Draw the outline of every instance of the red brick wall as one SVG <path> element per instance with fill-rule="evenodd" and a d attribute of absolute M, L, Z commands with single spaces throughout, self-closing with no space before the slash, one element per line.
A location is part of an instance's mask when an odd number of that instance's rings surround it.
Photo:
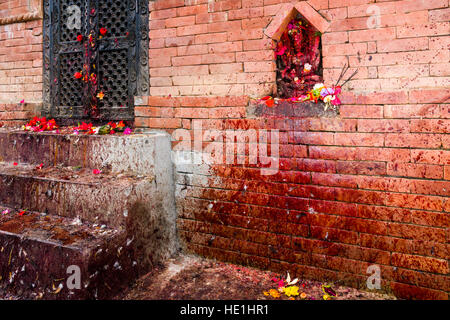
<path fill-rule="evenodd" d="M 40 112 L 42 101 L 42 19 L 42 0 L 0 0 L 0 123 L 4 125 L 18 125 Z"/>
<path fill-rule="evenodd" d="M 35 20 L 26 22 L 17 22 L 9 24 L 0 25 L 0 103 L 18 103 L 23 100 L 27 102 L 42 102 L 42 20 Z M 5 17 L 1 12 L 0 20 Z"/>
<path fill-rule="evenodd" d="M 336 281 L 355 286 L 366 287 L 367 267 L 374 264 L 381 266 L 382 288 L 404 298 L 449 299 L 450 141 L 449 36 L 449 0 L 413 1 L 385 1 L 376 3 L 381 13 L 380 29 L 369 29 L 367 9 L 374 2 L 367 0 L 325 0 L 307 1 L 329 22 L 329 29 L 322 35 L 325 84 L 334 84 L 345 62 L 350 64 L 349 74 L 359 67 L 359 74 L 344 87 L 340 115 L 333 117 L 287 116 L 276 113 L 255 118 L 250 112 L 249 97 L 259 98 L 272 92 L 275 85 L 275 68 L 272 41 L 264 32 L 279 11 L 282 3 L 299 1 L 261 0 L 203 1 L 166 0 L 151 2 L 150 62 L 151 96 L 137 99 L 136 126 L 173 131 L 179 128 L 192 130 L 194 120 L 202 120 L 203 129 L 280 129 L 280 172 L 273 176 L 262 176 L 257 165 L 179 165 L 177 176 L 177 191 L 180 234 L 188 250 L 209 257 L 280 271 L 289 271 L 299 276 Z M 216 143 L 205 137 L 203 147 Z"/>
<path fill-rule="evenodd" d="M 449 86 L 449 0 L 404 0 L 375 2 L 381 13 L 380 29 L 369 29 L 367 8 L 375 3 L 370 0 L 309 0 L 309 4 L 325 18 L 330 28 L 322 34 L 325 84 L 333 84 L 345 62 L 350 64 L 350 73 L 359 67 L 358 75 L 345 86 L 339 116 L 328 118 L 273 116 L 254 117 L 249 112 L 249 97 L 259 98 L 275 91 L 275 68 L 272 40 L 264 33 L 283 3 L 299 1 L 264 0 L 150 0 L 150 52 L 151 97 L 136 98 L 136 126 L 170 131 L 180 128 L 191 130 L 194 119 L 202 119 L 204 129 L 280 129 L 280 172 L 274 176 L 261 176 L 257 167 L 250 165 L 198 165 L 178 167 L 177 186 L 180 234 L 188 250 L 207 256 L 323 280 L 334 280 L 356 286 L 365 286 L 367 265 L 378 264 L 382 269 L 383 288 L 405 298 L 448 298 L 449 286 L 450 141 L 448 137 L 450 123 Z M 17 103 L 23 99 L 39 103 L 42 99 L 42 21 L 16 22 L 0 26 L 0 119 L 20 119 L 30 109 Z M 18 0 L 0 2 L 0 23 L 6 23 L 7 9 L 20 7 Z"/>

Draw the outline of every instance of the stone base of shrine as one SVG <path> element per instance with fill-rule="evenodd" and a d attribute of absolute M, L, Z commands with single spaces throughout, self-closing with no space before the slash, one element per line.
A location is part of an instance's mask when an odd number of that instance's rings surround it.
<path fill-rule="evenodd" d="M 170 136 L 164 133 L 150 132 L 125 136 L 101 136 L 67 135 L 51 133 L 26 133 L 22 131 L 2 128 L 0 132 L 0 289 L 31 299 L 106 299 L 114 295 L 141 275 L 149 271 L 154 265 L 166 260 L 178 251 L 173 173 Z"/>

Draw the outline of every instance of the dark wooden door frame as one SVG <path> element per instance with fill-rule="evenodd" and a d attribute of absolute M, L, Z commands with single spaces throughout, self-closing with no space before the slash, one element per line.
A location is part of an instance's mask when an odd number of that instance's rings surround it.
<path fill-rule="evenodd" d="M 149 44 L 149 19 L 148 0 L 44 0 L 43 7 L 44 16 L 43 37 L 43 115 L 68 122 L 86 119 L 96 122 L 115 120 L 134 120 L 134 96 L 149 95 L 149 85 L 148 50 Z M 81 29 L 68 29 L 66 23 L 68 18 L 67 7 L 76 4 L 81 10 Z M 97 78 L 98 88 L 80 79 L 75 79 L 74 73 L 85 70 L 88 64 L 90 72 Z M 86 45 L 90 33 L 96 39 L 95 46 Z M 100 37 L 99 28 L 105 28 L 109 31 L 104 37 Z M 105 98 L 101 100 L 96 98 L 97 91 L 105 92 Z M 97 114 L 92 113 L 91 105 L 95 105 L 98 110 Z M 77 34 L 83 35 L 83 42 L 77 41 Z"/>

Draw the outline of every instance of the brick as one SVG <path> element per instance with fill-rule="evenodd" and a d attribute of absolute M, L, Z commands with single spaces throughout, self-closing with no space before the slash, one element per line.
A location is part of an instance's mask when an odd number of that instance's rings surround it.
<path fill-rule="evenodd" d="M 448 98 L 450 94 L 450 89 L 445 89 L 437 90 L 434 89 L 430 90 L 415 90 L 410 92 L 409 99 L 410 103 L 442 103 L 448 101 Z"/>
<path fill-rule="evenodd" d="M 448 261 L 438 259 L 419 256 L 402 254 L 398 253 L 392 253 L 392 264 L 399 267 L 406 267 L 418 270 L 431 272 L 435 273 L 448 274 Z"/>
<path fill-rule="evenodd" d="M 442 136 L 435 134 L 387 134 L 386 137 L 386 141 L 385 146 L 390 147 L 416 148 L 420 148 L 437 149 L 441 147 L 442 141 Z"/>
<path fill-rule="evenodd" d="M 167 9 L 169 8 L 182 7 L 184 4 L 184 0 L 167 0 L 163 1 L 156 1 L 154 5 L 154 9 L 157 10 Z"/>
<path fill-rule="evenodd" d="M 449 21 L 450 19 L 450 8 L 445 8 L 447 9 L 442 9 L 429 11 L 429 21 L 432 22 L 442 22 Z"/>
<path fill-rule="evenodd" d="M 362 119 L 358 119 L 358 131 L 361 132 L 410 132 L 410 120 L 382 120 Z"/>
<path fill-rule="evenodd" d="M 348 174 L 371 175 L 386 175 L 386 163 L 382 162 L 364 162 L 348 161 L 344 162 L 338 161 L 337 164 L 337 173 Z"/>
<path fill-rule="evenodd" d="M 378 67 L 378 78 L 403 78 L 407 77 L 412 79 L 421 76 L 429 76 L 429 65 L 424 65 L 404 66 L 401 65 L 397 66 L 388 66 L 384 67 L 382 66 Z"/>
<path fill-rule="evenodd" d="M 443 207 L 443 198 L 439 197 L 431 196 L 416 195 L 412 194 L 408 194 L 388 193 L 387 196 L 387 201 L 390 205 L 397 206 L 403 208 L 420 209 L 427 210 L 442 211 Z"/>
<path fill-rule="evenodd" d="M 208 50 L 206 50 L 210 53 L 216 53 L 233 52 L 242 51 L 243 49 L 242 42 L 238 41 L 239 42 L 227 42 L 215 44 L 209 44 L 208 46 Z"/>
<path fill-rule="evenodd" d="M 411 153 L 411 157 L 413 162 L 416 163 L 424 163 L 444 165 L 449 165 L 450 163 L 450 151 L 432 150 L 412 150 Z"/>
<path fill-rule="evenodd" d="M 391 288 L 394 294 L 398 297 L 404 299 L 430 300 L 448 300 L 448 295 L 445 291 L 434 290 L 422 287 L 396 282 L 391 282 Z"/>
<path fill-rule="evenodd" d="M 411 132 L 435 133 L 449 133 L 450 131 L 450 120 L 438 119 L 434 119 L 422 120 L 415 119 L 411 120 Z"/>
<path fill-rule="evenodd" d="M 259 51 L 252 51 L 240 52 L 236 53 L 236 61 L 239 62 L 260 61 L 268 60 L 272 62 L 274 55 L 273 51 L 265 50 L 261 50 Z"/>
<path fill-rule="evenodd" d="M 386 105 L 384 108 L 384 114 L 385 118 L 399 118 L 404 119 L 404 118 L 408 119 L 413 118 L 438 118 L 442 117 L 441 106 L 437 104 L 430 104 L 420 105 L 417 104 L 413 105 Z"/>
<path fill-rule="evenodd" d="M 429 40 L 426 36 L 421 38 L 416 38 L 412 41 L 409 39 L 397 39 L 383 40 L 377 41 L 377 46 L 378 52 L 391 52 L 406 51 L 410 51 L 427 50 L 429 47 Z"/>
<path fill-rule="evenodd" d="M 194 16 L 186 16 L 184 17 L 177 17 L 165 20 L 165 25 L 167 28 L 171 28 L 178 27 L 194 25 L 196 22 L 196 20 Z"/>
<path fill-rule="evenodd" d="M 387 168 L 387 174 L 393 176 L 415 177 L 419 178 L 434 179 L 443 179 L 444 176 L 443 171 L 443 166 L 435 165 L 419 164 L 397 163 L 388 163 Z"/>
<path fill-rule="evenodd" d="M 367 44 L 365 43 L 358 43 L 338 44 L 328 45 L 324 43 L 323 46 L 323 53 L 325 56 L 332 55 L 363 55 L 367 53 Z"/>
<path fill-rule="evenodd" d="M 408 12 L 421 10 L 428 9 L 434 9 L 447 7 L 448 5 L 445 0 L 431 0 L 424 2 L 419 2 L 412 0 L 404 0 L 397 4 L 397 11 L 402 12 Z"/>
<path fill-rule="evenodd" d="M 429 24 L 421 25 L 414 25 L 402 26 L 398 27 L 397 32 L 397 38 L 413 38 L 423 36 L 431 36 L 444 35 L 448 35 L 448 31 L 450 28 L 450 22 L 438 22 Z"/>
<path fill-rule="evenodd" d="M 352 2 L 348 4 L 348 13 L 349 17 L 363 17 L 370 16 L 374 12 L 367 9 L 373 5 L 366 1 L 360 4 Z M 380 14 L 383 15 L 391 14 L 396 12 L 396 5 L 395 3 L 387 2 L 388 3 L 383 3 L 377 4 L 377 8 L 380 10 Z"/>
<path fill-rule="evenodd" d="M 345 146 L 384 146 L 384 134 L 376 134 L 354 133 L 336 133 L 335 138 L 335 144 Z"/>
<path fill-rule="evenodd" d="M 257 62 L 244 62 L 244 71 L 247 72 L 268 72 L 275 71 L 276 67 L 275 62 L 271 61 L 259 61 Z"/>
<path fill-rule="evenodd" d="M 182 27 L 177 27 L 176 30 L 176 34 L 178 37 L 182 36 L 193 35 L 203 34 L 208 33 L 208 25 L 206 24 L 200 24 L 198 25 L 194 25 Z"/>
<path fill-rule="evenodd" d="M 343 105 L 340 109 L 341 116 L 344 118 L 383 118 L 383 107 L 381 106 L 356 106 L 350 105 L 352 106 Z"/>
<path fill-rule="evenodd" d="M 394 28 L 382 28 L 378 29 L 368 30 L 354 31 L 350 31 L 349 34 L 349 40 L 351 43 L 360 42 L 374 41 L 379 40 L 391 40 L 396 38 L 396 29 Z"/>

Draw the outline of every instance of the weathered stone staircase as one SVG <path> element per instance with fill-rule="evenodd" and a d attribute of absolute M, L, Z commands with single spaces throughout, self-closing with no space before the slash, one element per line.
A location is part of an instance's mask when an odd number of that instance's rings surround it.
<path fill-rule="evenodd" d="M 174 195 L 173 169 L 170 157 L 170 137 L 163 133 L 151 132 L 126 136 L 95 136 L 37 133 L 0 129 L 0 289 L 30 299 L 103 299 L 112 297 L 155 264 L 173 255 L 178 249 Z M 80 271 L 81 288 L 77 288 L 77 267 Z M 93 170 L 101 170 L 102 174 L 94 174 Z"/>

